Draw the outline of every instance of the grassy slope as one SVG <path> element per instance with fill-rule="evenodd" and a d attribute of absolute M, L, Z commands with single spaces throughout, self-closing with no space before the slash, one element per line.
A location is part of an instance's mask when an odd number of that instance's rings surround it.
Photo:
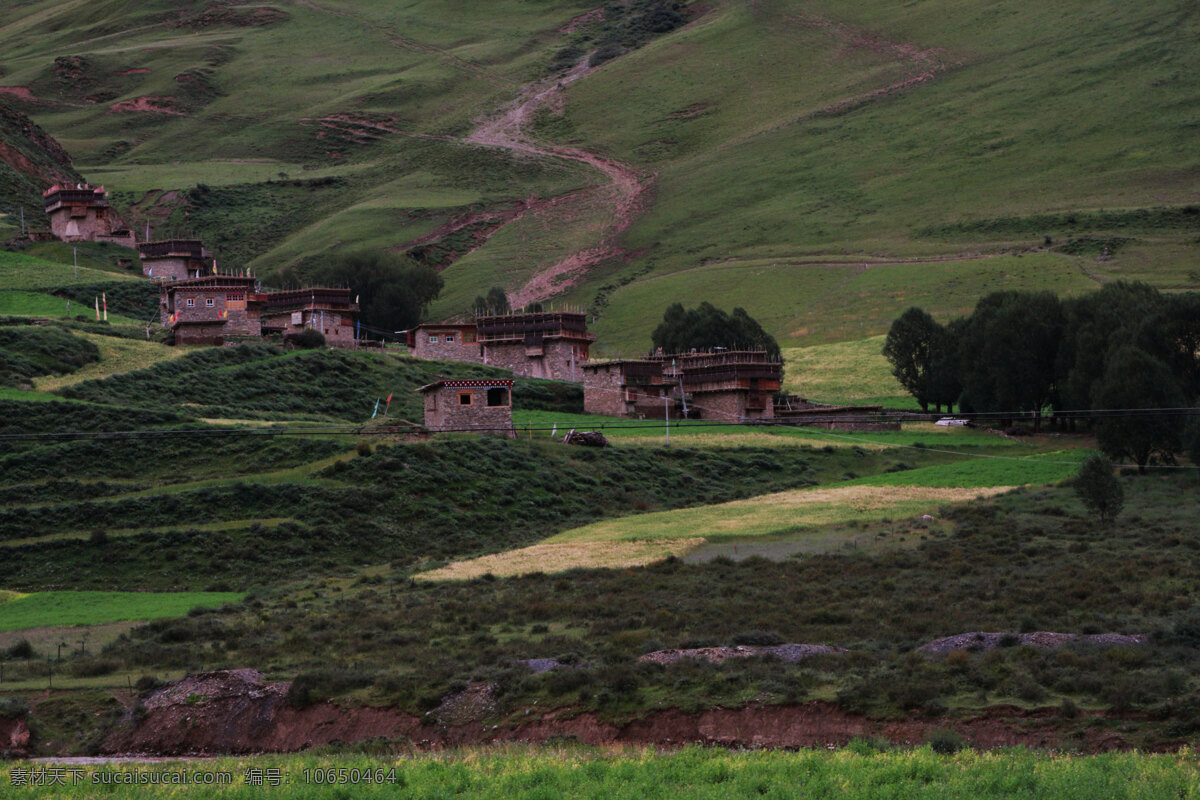
<path fill-rule="evenodd" d="M 662 308 L 673 300 L 740 303 L 792 346 L 878 335 L 896 313 L 914 302 L 947 316 L 968 308 L 979 293 L 996 288 L 1046 288 L 1076 293 L 1110 278 L 1143 278 L 1167 287 L 1195 286 L 1196 223 L 1123 216 L 1121 210 L 1195 203 L 1194 125 L 1196 14 L 1180 0 L 1160 6 L 1056 0 L 1030 15 L 1014 4 L 981 6 L 954 0 L 885 7 L 863 1 L 769 0 L 751 5 L 721 1 L 692 25 L 612 62 L 567 89 L 566 118 L 538 126 L 539 134 L 608 153 L 658 176 L 650 212 L 624 237 L 633 261 L 603 266 L 564 299 L 601 311 L 599 354 L 639 352 Z M 173 26 L 164 0 L 117 12 L 116 0 L 93 3 L 84 14 L 43 0 L 0 12 L 6 85 L 26 85 L 51 103 L 29 107 L 49 130 L 63 135 L 78 159 L 135 203 L 147 190 L 214 186 L 212 201 L 171 223 L 203 232 L 228 261 L 254 261 L 262 275 L 338 248 L 391 246 L 429 232 L 458 212 L 529 196 L 550 196 L 597 180 L 578 168 L 396 133 L 367 139 L 320 120 L 342 113 L 408 133 L 457 137 L 543 72 L 552 53 L 568 39 L 556 29 L 587 5 L 571 2 L 475 4 L 428 0 L 398 6 L 377 0 L 289 4 L 274 24 L 247 26 L 221 21 Z M 493 282 L 518 283 L 590 227 L 598 212 L 584 207 L 547 225 L 534 215 L 503 231 L 452 270 L 437 315 L 450 315 Z M 106 113 L 107 104 L 147 96 L 171 97 L 184 114 Z M 1100 245 L 1062 247 L 1068 238 L 1121 236 L 1112 259 L 1097 262 Z M 78 77 L 56 75 L 51 59 L 66 52 L 85 58 Z M 1048 235 L 1051 249 L 1032 257 L 971 260 L 972 255 L 1042 247 Z M 868 264 L 895 258 L 956 257 L 936 265 Z M 335 179 L 334 184 L 287 186 L 268 180 Z"/>
<path fill-rule="evenodd" d="M 1188 231 L 1145 228 L 1119 232 L 1138 239 L 1109 262 L 1058 253 L 1020 262 L 963 262 L 924 267 L 855 274 L 855 266 L 876 256 L 938 255 L 1041 245 L 1043 237 L 1089 234 L 1086 224 L 1034 223 L 1015 231 L 967 230 L 935 237 L 921 235 L 929 225 L 1058 211 L 1144 207 L 1194 202 L 1195 160 L 1187 145 L 1197 120 L 1183 97 L 1195 97 L 1198 87 L 1183 65 L 1195 59 L 1197 15 L 1185 2 L 1167 8 L 1058 1 L 1031 15 L 1013 5 L 980 5 L 949 1 L 904 5 L 772 1 L 750 5 L 725 3 L 706 21 L 610 65 L 569 90 L 567 116 L 578 138 L 659 173 L 658 201 L 627 238 L 629 248 L 649 252 L 624 271 L 681 274 L 642 281 L 616 293 L 599 327 L 605 347 L 629 348 L 645 342 L 655 311 L 675 299 L 740 301 L 778 336 L 798 344 L 880 332 L 888 317 L 912 302 L 956 312 L 987 288 L 1041 287 L 1076 292 L 1090 284 L 1082 269 L 1107 277 L 1143 277 L 1166 286 L 1194 285 L 1195 225 Z M 947 66 L 931 80 L 854 107 L 834 107 L 840 102 L 920 74 L 938 63 Z M 806 260 L 846 260 L 853 265 L 841 269 L 788 267 Z M 919 64 L 888 41 L 938 51 Z M 602 278 L 571 296 L 588 303 Z M 822 17 L 835 25 L 804 24 Z"/>

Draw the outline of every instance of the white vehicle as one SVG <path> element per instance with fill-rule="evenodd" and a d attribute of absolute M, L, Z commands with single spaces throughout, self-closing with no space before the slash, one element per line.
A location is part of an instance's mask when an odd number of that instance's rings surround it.
<path fill-rule="evenodd" d="M 935 424 L 939 426 L 966 426 L 969 424 L 969 420 L 963 418 L 945 417 L 938 420 Z"/>

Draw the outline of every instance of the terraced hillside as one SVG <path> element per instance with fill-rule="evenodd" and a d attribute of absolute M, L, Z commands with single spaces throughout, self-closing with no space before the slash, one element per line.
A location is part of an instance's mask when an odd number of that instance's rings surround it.
<path fill-rule="evenodd" d="M 7 95 L 65 143 L 89 178 L 117 188 L 136 225 L 203 235 L 229 263 L 253 263 L 261 274 L 299 274 L 321 254 L 360 247 L 399 249 L 443 268 L 447 286 L 432 314 L 453 317 L 486 287 L 501 283 L 520 300 L 557 299 L 598 314 L 599 353 L 637 352 L 668 302 L 711 300 L 743 305 L 787 346 L 855 340 L 881 333 L 896 313 L 917 302 L 943 317 L 966 310 L 980 293 L 995 288 L 1046 288 L 1075 293 L 1116 278 L 1142 279 L 1166 288 L 1195 287 L 1199 225 L 1194 154 L 1198 14 L 1191 5 L 1053 0 L 1034 13 L 1016 3 L 974 4 L 943 0 L 904 5 L 796 0 L 678 4 L 677 20 L 657 27 L 641 1 L 602 7 L 562 0 L 473 4 L 428 0 L 398 6 L 381 0 L 295 0 L 258 6 L 211 0 L 181 8 L 169 2 L 62 4 L 41 0 L 0 11 L 0 63 Z"/>

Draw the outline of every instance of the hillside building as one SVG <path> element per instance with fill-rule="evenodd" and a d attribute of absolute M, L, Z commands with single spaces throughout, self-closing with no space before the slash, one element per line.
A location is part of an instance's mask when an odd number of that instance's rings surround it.
<path fill-rule="evenodd" d="M 587 331 L 586 314 L 581 312 L 537 312 L 482 316 L 476 319 L 477 340 L 482 349 L 483 363 L 510 370 L 516 375 L 537 378 L 580 382 L 583 378 L 581 366 L 589 360 L 590 345 L 597 337 Z"/>
<path fill-rule="evenodd" d="M 261 310 L 261 335 L 280 335 L 286 339 L 310 328 L 320 331 L 325 337 L 326 344 L 333 346 L 353 346 L 356 340 L 355 327 L 359 306 L 350 289 L 319 287 L 270 292 L 260 296 Z"/>
<path fill-rule="evenodd" d="M 110 242 L 133 248 L 136 243 L 134 234 L 111 207 L 104 187 L 93 187 L 87 184 L 55 185 L 43 192 L 44 208 L 49 218 L 53 235 L 60 240 L 67 242 Z"/>
<path fill-rule="evenodd" d="M 201 241 L 172 239 L 160 241 L 142 243 L 138 247 L 141 257 L 143 274 L 148 278 L 167 281 L 197 278 L 213 273 L 209 263 L 211 256 L 203 247 Z"/>
<path fill-rule="evenodd" d="M 666 413 L 667 402 L 673 405 L 672 386 L 665 381 L 662 362 L 646 360 L 617 360 L 613 361 L 585 363 L 581 366 L 584 388 L 584 409 L 586 413 L 611 416 L 646 418 L 662 418 Z"/>
<path fill-rule="evenodd" d="M 676 385 L 682 379 L 683 391 L 693 416 L 703 419 L 735 421 L 750 419 L 770 419 L 774 417 L 774 394 L 782 388 L 782 363 L 768 360 L 766 351 L 722 351 L 711 353 L 695 353 L 651 356 L 662 363 L 664 379 Z"/>
<path fill-rule="evenodd" d="M 766 351 L 723 351 L 714 353 L 656 354 L 641 360 L 601 362 L 582 366 L 585 410 L 590 413 L 647 418 L 661 418 L 668 413 L 693 418 L 732 421 L 774 418 L 774 396 L 781 388 L 783 364 L 768 359 Z"/>
<path fill-rule="evenodd" d="M 285 339 L 309 328 L 321 330 L 330 346 L 353 346 L 355 342 L 355 325 L 358 306 L 351 296 L 351 290 L 319 287 L 263 293 L 256 277 L 216 274 L 174 280 L 164 280 L 160 285 L 160 316 L 162 324 L 174 332 L 176 344 L 219 345 L 242 339 L 277 335 Z"/>
<path fill-rule="evenodd" d="M 201 345 L 222 345 L 235 338 L 256 338 L 261 336 L 261 301 L 257 289 L 257 280 L 252 277 L 220 274 L 165 282 L 160 285 L 160 315 L 162 324 L 174 332 L 176 344 Z"/>
<path fill-rule="evenodd" d="M 511 392 L 513 379 L 457 380 L 442 379 L 415 390 L 424 396 L 424 424 L 428 430 L 438 432 L 458 431 L 494 434 L 512 438 L 516 435 L 512 420 Z"/>
<path fill-rule="evenodd" d="M 443 324 L 422 324 L 407 332 L 406 343 L 411 355 L 423 359 L 450 360 L 471 363 L 483 363 L 483 351 L 477 340 L 477 330 L 475 323 L 445 323 Z"/>

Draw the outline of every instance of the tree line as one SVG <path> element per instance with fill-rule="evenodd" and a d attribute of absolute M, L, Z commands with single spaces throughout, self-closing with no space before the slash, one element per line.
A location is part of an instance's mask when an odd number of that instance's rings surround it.
<path fill-rule="evenodd" d="M 919 307 L 910 308 L 892 323 L 882 350 L 899 382 L 925 410 L 950 411 L 1032 415 L 1039 430 L 1044 412 L 1053 412 L 1055 421 L 1074 429 L 1080 419 L 1093 426 L 1101 449 L 1114 458 L 1130 459 L 1142 469 L 1155 457 L 1169 462 L 1199 433 L 1190 413 L 1200 397 L 1200 293 L 1165 294 L 1143 283 L 1115 282 L 1087 295 L 1062 300 L 1051 292 L 1000 291 L 982 297 L 970 315 L 941 324 Z"/>

